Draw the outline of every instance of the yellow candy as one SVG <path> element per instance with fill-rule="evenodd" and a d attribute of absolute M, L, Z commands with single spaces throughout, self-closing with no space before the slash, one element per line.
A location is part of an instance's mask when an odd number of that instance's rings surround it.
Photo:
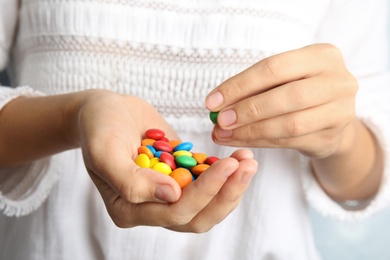
<path fill-rule="evenodd" d="M 152 168 L 153 170 L 169 175 L 172 171 L 168 164 L 161 162 L 159 162 L 155 164 Z"/>
<path fill-rule="evenodd" d="M 138 166 L 139 166 L 143 168 L 149 168 L 150 166 L 150 160 L 148 156 L 149 155 L 144 154 L 140 154 L 136 157 L 135 162 Z"/>
<path fill-rule="evenodd" d="M 150 160 L 150 166 L 148 167 L 153 168 L 154 166 L 154 165 L 158 163 L 159 162 L 160 162 L 159 158 L 155 157 L 151 159 Z"/>
<path fill-rule="evenodd" d="M 176 157 L 184 155 L 192 157 L 192 153 L 188 151 L 184 150 L 180 150 L 175 152 L 172 154 L 176 159 Z"/>

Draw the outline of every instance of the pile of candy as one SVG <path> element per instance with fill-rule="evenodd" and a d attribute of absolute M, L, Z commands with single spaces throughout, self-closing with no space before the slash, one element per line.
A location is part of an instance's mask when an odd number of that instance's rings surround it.
<path fill-rule="evenodd" d="M 138 155 L 135 160 L 135 163 L 142 168 L 150 168 L 156 171 L 169 175 L 177 181 L 182 189 L 194 180 L 211 165 L 220 158 L 213 156 L 208 156 L 203 153 L 198 153 L 190 152 L 194 145 L 190 142 L 182 142 L 178 140 L 169 140 L 165 137 L 165 133 L 159 129 L 150 129 L 145 132 L 145 138 L 142 140 L 141 145 L 138 149 Z"/>

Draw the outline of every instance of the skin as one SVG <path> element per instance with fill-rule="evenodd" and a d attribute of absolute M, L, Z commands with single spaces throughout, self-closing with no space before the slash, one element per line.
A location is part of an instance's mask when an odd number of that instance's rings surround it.
<path fill-rule="evenodd" d="M 338 201 L 368 199 L 377 193 L 383 173 L 383 153 L 377 141 L 370 131 L 355 115 L 355 97 L 358 90 L 358 82 L 345 66 L 341 52 L 334 46 L 327 44 L 317 44 L 283 53 L 264 59 L 224 82 L 210 93 L 206 98 L 205 105 L 212 111 L 219 111 L 218 124 L 214 129 L 212 136 L 216 144 L 235 146 L 280 148 L 294 149 L 310 158 L 314 176 L 328 195 Z"/>
<path fill-rule="evenodd" d="M 237 150 L 229 157 L 216 162 L 195 181 L 182 190 L 173 178 L 149 169 L 140 168 L 134 162 L 143 134 L 148 128 L 161 128 L 170 140 L 179 138 L 158 112 L 147 102 L 135 97 L 102 90 L 89 90 L 69 94 L 41 97 L 22 97 L 9 102 L 0 112 L 0 168 L 10 167 L 25 163 L 69 149 L 81 148 L 86 168 L 92 180 L 96 186 L 114 223 L 119 227 L 126 228 L 142 225 L 159 226 L 182 232 L 205 232 L 224 219 L 239 203 L 253 176 L 257 171 L 257 163 L 249 150 Z M 143 120 L 146 113 L 149 120 Z"/>

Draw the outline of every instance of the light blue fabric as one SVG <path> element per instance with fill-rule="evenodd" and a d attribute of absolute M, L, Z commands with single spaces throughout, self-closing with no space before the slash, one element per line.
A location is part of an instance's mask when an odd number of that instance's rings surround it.
<path fill-rule="evenodd" d="M 324 260 L 390 260 L 390 247 L 389 243 L 390 239 L 390 209 L 382 213 L 362 222 L 354 223 L 349 223 L 332 221 L 321 216 L 316 211 L 312 210 L 311 215 L 313 222 L 313 229 L 316 244 L 319 251 Z"/>

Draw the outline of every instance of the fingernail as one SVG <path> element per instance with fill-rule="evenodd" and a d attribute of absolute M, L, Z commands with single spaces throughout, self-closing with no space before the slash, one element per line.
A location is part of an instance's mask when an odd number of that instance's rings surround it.
<path fill-rule="evenodd" d="M 155 195 L 154 193 L 155 198 L 156 198 L 163 201 L 169 202 L 173 202 L 174 200 L 174 192 L 172 188 L 170 186 L 166 185 L 158 185 L 155 190 Z"/>
<path fill-rule="evenodd" d="M 237 121 L 237 116 L 235 111 L 231 109 L 230 110 L 224 111 L 219 113 L 218 118 L 218 123 L 222 126 L 227 126 L 231 125 Z"/>
<path fill-rule="evenodd" d="M 223 98 L 222 94 L 218 91 L 206 97 L 205 104 L 208 109 L 212 110 L 220 106 L 223 102 Z"/>
<path fill-rule="evenodd" d="M 233 132 L 232 130 L 225 130 L 220 128 L 216 128 L 216 136 L 219 138 L 227 138 L 232 136 Z"/>

